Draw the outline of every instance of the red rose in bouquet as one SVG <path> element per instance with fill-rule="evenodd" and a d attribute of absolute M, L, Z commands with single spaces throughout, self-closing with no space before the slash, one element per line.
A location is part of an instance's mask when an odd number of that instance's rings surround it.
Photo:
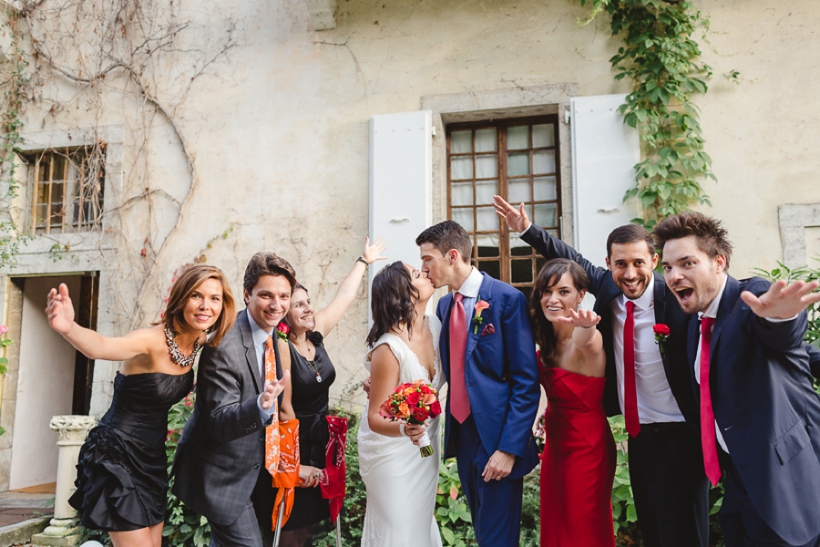
<path fill-rule="evenodd" d="M 393 393 L 380 407 L 379 414 L 386 419 L 417 425 L 423 425 L 428 418 L 434 418 L 441 414 L 441 406 L 437 396 L 437 391 L 422 380 L 418 380 L 412 383 L 405 383 L 398 386 Z M 429 438 L 426 432 L 420 440 L 420 451 L 423 458 L 434 454 Z"/>

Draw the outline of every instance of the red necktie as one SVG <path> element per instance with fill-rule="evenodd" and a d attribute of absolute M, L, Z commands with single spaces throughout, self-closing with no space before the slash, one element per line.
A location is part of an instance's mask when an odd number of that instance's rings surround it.
<path fill-rule="evenodd" d="M 624 413 L 626 429 L 630 436 L 635 437 L 640 433 L 640 425 L 638 412 L 635 371 L 634 328 L 634 312 L 635 303 L 627 300 L 626 305 L 627 316 L 625 321 L 623 338 L 624 344 L 623 354 L 624 366 Z"/>
<path fill-rule="evenodd" d="M 450 377 L 449 384 L 451 403 L 451 414 L 459 423 L 463 423 L 471 413 L 470 403 L 466 387 L 465 374 L 465 367 L 467 332 L 466 314 L 462 303 L 463 295 L 457 291 L 454 295 L 454 304 L 451 311 L 449 328 L 450 344 L 449 352 L 450 362 Z"/>
<path fill-rule="evenodd" d="M 700 418 L 701 438 L 705 472 L 707 477 L 713 486 L 717 485 L 722 475 L 718 457 L 716 441 L 716 426 L 711 396 L 710 379 L 710 350 L 712 331 L 715 319 L 704 316 L 701 320 L 701 346 L 699 383 L 700 381 Z"/>

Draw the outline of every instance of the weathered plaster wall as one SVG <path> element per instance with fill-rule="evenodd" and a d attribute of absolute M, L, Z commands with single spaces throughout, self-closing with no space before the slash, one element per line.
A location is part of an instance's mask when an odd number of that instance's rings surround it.
<path fill-rule="evenodd" d="M 199 176 L 197 188 L 177 232 L 159 259 L 153 287 L 146 294 L 143 324 L 156 317 L 173 269 L 204 252 L 209 262 L 224 268 L 238 294 L 245 262 L 256 250 L 272 250 L 291 260 L 319 306 L 326 304 L 359 253 L 367 230 L 368 122 L 371 115 L 420 109 L 421 97 L 453 93 L 468 93 L 570 83 L 580 96 L 628 92 L 627 84 L 614 82 L 608 60 L 619 44 L 610 34 L 605 16 L 583 29 L 576 22 L 587 13 L 574 0 L 509 2 L 430 0 L 393 2 L 366 0 L 340 0 L 334 31 L 311 31 L 304 0 L 279 0 L 268 3 L 187 0 L 177 15 L 191 20 L 193 32 L 182 32 L 180 39 L 188 46 L 206 49 L 223 37 L 226 20 L 235 21 L 238 45 L 196 80 L 182 103 L 176 89 L 187 67 L 165 58 L 167 78 L 154 74 L 152 91 L 175 106 L 175 119 L 195 155 Z M 808 0 L 772 7 L 770 1 L 715 1 L 701 5 L 712 21 L 710 44 L 704 43 L 705 56 L 716 72 L 709 95 L 699 100 L 705 134 L 719 184 L 706 184 L 715 206 L 705 211 L 725 219 L 736 246 L 732 272 L 743 277 L 755 266 L 769 267 L 782 257 L 776 213 L 778 204 L 819 202 L 814 144 L 820 141 L 817 88 L 820 69 L 812 52 L 820 49 L 820 8 Z M 146 188 L 161 189 L 179 202 L 191 183 L 177 139 L 166 121 L 136 96 L 122 78 L 110 76 L 101 97 L 55 78 L 49 81 L 42 102 L 28 106 L 26 130 L 60 130 L 97 125 L 123 127 L 120 188 L 112 188 L 112 198 L 121 205 L 144 190 L 133 185 L 144 176 Z M 124 333 L 132 323 L 135 297 L 142 277 L 155 260 L 152 253 L 177 221 L 177 205 L 168 196 L 153 194 L 106 218 L 116 237 L 116 252 L 101 261 L 100 330 Z M 350 378 L 362 377 L 361 359 L 366 328 L 365 289 L 361 297 L 326 341 L 340 374 L 331 394 L 338 397 Z M 55 264 L 44 256 L 28 258 L 27 273 L 75 270 L 70 256 Z M 101 389 L 112 376 L 111 366 L 98 368 L 93 413 L 102 414 L 110 395 Z M 733 69 L 740 71 L 740 86 L 729 82 L 720 75 Z M 46 112 L 57 97 L 64 105 L 54 115 Z M 147 236 L 150 244 L 146 259 L 139 256 Z M 206 245 L 233 225 L 233 232 Z"/>

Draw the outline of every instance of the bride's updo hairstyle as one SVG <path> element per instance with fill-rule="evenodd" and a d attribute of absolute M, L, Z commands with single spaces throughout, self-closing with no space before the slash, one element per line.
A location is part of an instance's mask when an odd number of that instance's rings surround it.
<path fill-rule="evenodd" d="M 412 277 L 404 264 L 399 260 L 386 266 L 375 275 L 371 290 L 371 309 L 373 324 L 366 340 L 368 347 L 372 347 L 377 340 L 395 326 L 405 325 L 408 331 L 408 336 L 412 336 L 412 324 L 416 317 L 415 304 L 419 297 L 419 291 L 413 286 Z"/>
<path fill-rule="evenodd" d="M 222 312 L 210 331 L 215 333 L 207 343 L 214 348 L 235 322 L 236 314 L 234 298 L 226 278 L 222 271 L 215 267 L 207 265 L 193 265 L 187 267 L 179 276 L 170 289 L 167 306 L 161 323 L 178 333 L 185 324 L 184 313 L 185 306 L 192 295 L 206 279 L 214 279 L 220 282 L 222 289 Z"/>
<path fill-rule="evenodd" d="M 541 300 L 545 290 L 557 284 L 561 279 L 564 273 L 569 273 L 576 290 L 580 292 L 588 289 L 588 277 L 584 269 L 578 263 L 562 258 L 557 258 L 546 262 L 538 274 L 529 301 L 529 306 L 534 338 L 540 349 L 542 362 L 546 365 L 550 363 L 555 347 L 555 334 L 551 323 L 547 320 L 541 307 Z"/>

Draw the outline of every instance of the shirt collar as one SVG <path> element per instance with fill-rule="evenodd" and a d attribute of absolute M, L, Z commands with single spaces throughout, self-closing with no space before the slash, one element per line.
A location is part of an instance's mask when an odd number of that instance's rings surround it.
<path fill-rule="evenodd" d="M 480 288 L 483 281 L 483 275 L 474 267 L 472 267 L 471 272 L 465 281 L 457 291 L 467 298 L 476 298 L 479 294 Z"/>
<path fill-rule="evenodd" d="M 653 308 L 654 298 L 654 286 L 655 282 L 654 275 L 652 275 L 646 290 L 644 292 L 638 299 L 631 300 L 639 310 L 646 310 Z M 626 309 L 626 302 L 630 300 L 623 293 L 619 299 L 619 304 L 622 309 Z"/>
<path fill-rule="evenodd" d="M 703 316 L 710 318 L 716 318 L 719 308 L 720 302 L 722 298 L 728 279 L 728 275 L 724 274 L 722 284 L 720 290 L 715 298 L 704 312 L 697 312 L 700 320 Z"/>
<path fill-rule="evenodd" d="M 250 324 L 252 336 L 255 345 L 259 346 L 263 345 L 268 337 L 272 335 L 273 329 L 269 332 L 264 331 L 254 320 L 249 311 L 247 315 Z"/>

